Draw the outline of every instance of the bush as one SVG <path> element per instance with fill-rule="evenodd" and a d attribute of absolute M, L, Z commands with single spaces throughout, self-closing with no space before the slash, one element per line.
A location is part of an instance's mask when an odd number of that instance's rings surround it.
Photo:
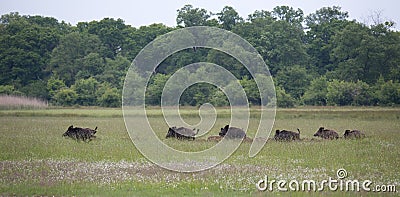
<path fill-rule="evenodd" d="M 60 90 L 54 95 L 54 97 L 55 103 L 58 105 L 67 106 L 71 106 L 75 104 L 78 98 L 78 95 L 75 91 L 75 90 L 69 88 L 65 88 Z"/>
<path fill-rule="evenodd" d="M 353 98 L 352 105 L 373 105 L 373 94 L 371 88 L 368 84 L 364 82 L 359 80 L 353 85 L 355 86 L 354 89 L 352 97 Z"/>
<path fill-rule="evenodd" d="M 294 107 L 295 105 L 295 100 L 290 94 L 286 93 L 285 89 L 278 86 L 276 88 L 276 95 L 277 103 L 278 107 L 283 107 L 287 108 L 290 107 Z"/>
<path fill-rule="evenodd" d="M 47 89 L 49 98 L 51 103 L 55 104 L 57 103 L 56 100 L 55 95 L 62 89 L 66 88 L 66 86 L 63 80 L 57 79 L 56 78 L 52 76 L 47 82 Z"/>
<path fill-rule="evenodd" d="M 306 105 L 318 105 L 325 106 L 327 103 L 327 95 L 328 91 L 327 86 L 328 88 L 328 82 L 325 76 L 321 76 L 321 77 L 313 79 L 310 85 L 303 95 L 302 100 Z"/>
<path fill-rule="evenodd" d="M 377 99 L 378 105 L 387 106 L 391 106 L 400 104 L 400 83 L 396 82 L 394 82 L 391 80 L 384 82 L 383 79 L 379 79 L 375 87 L 375 98 Z"/>
<path fill-rule="evenodd" d="M 110 89 L 106 89 L 104 93 L 98 100 L 99 105 L 103 107 L 120 107 L 121 105 L 121 95 L 117 89 L 115 88 L 108 88 Z"/>
<path fill-rule="evenodd" d="M 360 81 L 356 81 L 358 83 L 341 81 L 335 79 L 328 83 L 327 91 L 327 105 L 337 105 L 341 106 L 350 105 L 367 105 L 371 104 L 372 100 L 372 95 L 370 92 L 370 88 L 367 83 Z"/>
<path fill-rule="evenodd" d="M 97 98 L 96 97 L 96 92 L 99 86 L 99 82 L 95 79 L 91 77 L 87 79 L 81 79 L 76 81 L 74 85 L 72 87 L 76 92 L 78 95 L 77 104 L 85 106 L 92 106 L 96 105 Z"/>
<path fill-rule="evenodd" d="M 210 102 L 213 105 L 218 107 L 223 106 L 229 106 L 229 103 L 227 98 L 225 94 L 221 90 L 217 89 L 211 97 Z"/>
<path fill-rule="evenodd" d="M 14 86 L 10 85 L 0 85 L 0 95 L 10 95 L 14 93 Z"/>

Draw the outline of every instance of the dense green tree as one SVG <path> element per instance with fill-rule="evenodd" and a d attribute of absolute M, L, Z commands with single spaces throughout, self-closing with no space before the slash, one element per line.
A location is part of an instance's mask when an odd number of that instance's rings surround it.
<path fill-rule="evenodd" d="M 324 7 L 309 15 L 304 19 L 308 29 L 305 40 L 307 48 L 307 53 L 309 54 L 311 61 L 315 68 L 315 71 L 319 73 L 320 75 L 324 75 L 327 71 L 331 71 L 335 69 L 330 57 L 331 52 L 333 48 L 332 43 L 332 37 L 338 32 L 342 31 L 343 28 L 350 22 L 346 20 L 348 17 L 348 13 L 340 10 L 342 8 L 334 6 L 335 7 Z"/>
<path fill-rule="evenodd" d="M 256 21 L 261 19 L 262 20 L 268 18 L 273 19 L 272 14 L 270 11 L 262 10 L 258 10 L 254 11 L 254 13 L 248 15 L 247 21 L 252 22 L 252 23 L 256 22 Z"/>
<path fill-rule="evenodd" d="M 126 57 L 119 55 L 114 59 L 106 58 L 105 61 L 104 68 L 103 72 L 97 75 L 96 78 L 97 79 L 101 82 L 107 82 L 113 87 L 120 89 L 122 89 L 126 73 L 131 63 Z"/>
<path fill-rule="evenodd" d="M 312 76 L 310 75 L 304 67 L 300 67 L 299 65 L 295 65 L 291 67 L 287 67 L 284 69 L 279 71 L 276 76 L 276 82 L 279 86 L 284 88 L 286 92 L 294 97 L 294 98 L 298 99 L 303 95 L 307 88 L 310 82 Z"/>
<path fill-rule="evenodd" d="M 233 27 L 239 23 L 243 22 L 243 19 L 242 19 L 234 8 L 230 6 L 225 6 L 222 11 L 216 14 L 218 17 L 218 19 L 223 28 L 227 30 L 232 30 Z"/>
<path fill-rule="evenodd" d="M 240 87 L 241 86 L 240 81 L 230 81 L 230 83 L 224 87 L 223 86 L 223 90 L 227 97 L 227 99 L 230 105 L 235 106 L 242 106 L 250 104 L 248 100 L 243 100 L 243 92 L 244 88 Z M 246 96 L 245 98 L 247 99 Z M 245 91 L 244 93 L 246 93 Z"/>
<path fill-rule="evenodd" d="M 243 88 L 245 92 L 249 103 L 253 104 L 254 105 L 259 105 L 261 104 L 260 95 L 256 82 L 255 83 L 254 79 L 249 79 L 246 77 L 243 78 L 243 79 L 239 81 Z"/>
<path fill-rule="evenodd" d="M 46 100 L 47 99 L 49 99 L 49 93 L 46 86 L 47 85 L 46 81 L 42 80 L 35 80 L 33 81 L 25 86 L 24 86 L 19 90 L 25 95 L 29 95 L 30 97 L 34 97 Z"/>
<path fill-rule="evenodd" d="M 207 10 L 198 8 L 193 8 L 193 6 L 191 5 L 186 5 L 180 9 L 177 10 L 178 14 L 176 19 L 177 25 L 181 25 L 185 27 L 196 26 L 202 26 L 207 25 L 207 21 L 210 17 L 211 16 L 209 12 Z"/>
<path fill-rule="evenodd" d="M 264 37 L 269 44 L 266 48 L 267 53 L 266 60 L 271 70 L 272 74 L 276 74 L 277 72 L 285 67 L 296 65 L 308 65 L 308 57 L 306 53 L 306 49 L 303 44 L 302 37 L 304 36 L 304 32 L 296 27 L 285 21 L 277 21 L 272 23 L 270 28 L 270 33 Z"/>
<path fill-rule="evenodd" d="M 207 55 L 209 50 L 203 48 L 197 47 L 195 50 L 192 48 L 182 50 L 175 53 L 166 58 L 161 64 L 157 67 L 156 72 L 166 74 L 171 74 L 178 70 L 179 69 L 185 66 L 193 63 L 204 62 L 206 61 Z"/>
<path fill-rule="evenodd" d="M 310 28 L 311 28 L 316 25 L 324 24 L 325 23 L 329 23 L 333 22 L 337 20 L 345 20 L 349 17 L 348 12 L 346 12 L 341 10 L 341 7 L 337 6 L 332 6 L 334 7 L 324 7 L 318 10 L 314 13 L 312 13 L 305 18 L 306 25 Z"/>
<path fill-rule="evenodd" d="M 235 77 L 239 79 L 249 74 L 241 62 L 240 62 L 235 58 L 221 51 L 215 50 L 210 50 L 207 55 L 206 60 L 208 62 L 210 62 L 218 65 L 223 67 L 232 73 Z"/>
<path fill-rule="evenodd" d="M 101 43 L 98 36 L 86 33 L 71 32 L 73 33 L 68 34 L 61 38 L 60 43 L 53 51 L 51 55 L 51 59 L 47 69 L 56 75 L 63 79 L 68 86 L 72 85 L 75 81 L 75 78 L 79 71 L 80 72 L 86 74 L 85 68 L 82 68 L 85 59 L 88 59 L 87 55 L 91 54 L 89 59 L 99 57 L 99 56 L 93 53 L 99 52 L 101 47 Z M 94 67 L 89 65 L 89 69 Z M 87 72 L 89 73 L 92 71 L 88 70 Z"/>
<path fill-rule="evenodd" d="M 266 11 L 257 11 L 248 17 L 249 22 L 237 25 L 232 31 L 238 34 L 250 42 L 259 52 L 269 67 L 271 73 L 274 75 L 280 70 L 287 66 L 300 65 L 308 65 L 309 60 L 305 46 L 303 43 L 303 39 L 305 35 L 300 23 L 303 17 L 302 11 L 300 10 L 295 11 L 294 8 L 282 7 L 276 7 L 273 13 Z"/>
<path fill-rule="evenodd" d="M 365 82 L 358 80 L 358 81 L 354 83 L 353 96 L 352 94 L 353 100 L 351 104 L 352 105 L 354 105 L 359 106 L 359 105 L 363 106 L 367 105 L 371 105 L 375 104 L 373 103 L 374 97 L 373 99 L 373 94 L 371 91 L 371 87 Z"/>
<path fill-rule="evenodd" d="M 58 23 L 56 19 L 47 17 L 31 16 L 21 16 L 17 13 L 11 13 L 2 16 L 0 20 L 0 68 L 4 74 L 0 76 L 0 84 L 12 84 L 18 89 L 19 89 L 36 81 L 45 80 L 47 76 L 47 73 L 45 69 L 47 63 L 48 63 L 51 51 L 58 45 L 59 39 L 63 32 L 59 28 L 63 27 L 67 30 L 67 26 Z"/>
<path fill-rule="evenodd" d="M 101 41 L 102 45 L 104 46 L 101 51 L 102 57 L 111 58 L 115 58 L 123 49 L 123 44 L 125 40 L 124 37 L 125 29 L 130 26 L 125 25 L 122 19 L 105 18 L 100 21 L 82 22 L 77 24 L 78 29 L 82 32 L 97 35 Z"/>
<path fill-rule="evenodd" d="M 382 75 L 387 78 L 390 74 L 393 68 L 397 68 L 400 62 L 399 53 L 400 46 L 399 45 L 400 37 L 397 36 L 382 24 L 369 28 L 362 24 L 358 23 L 351 23 L 335 35 L 333 40 L 334 44 L 334 48 L 331 53 L 331 57 L 337 65 L 337 69 L 334 71 L 335 77 L 342 80 L 351 81 L 363 80 L 368 83 L 375 83 L 381 74 Z"/>
<path fill-rule="evenodd" d="M 275 19 L 272 17 L 271 12 L 263 10 L 259 11 L 258 10 L 248 16 L 247 22 L 237 24 L 232 30 L 235 33 L 239 35 L 245 39 L 256 48 L 268 65 L 269 59 L 268 53 L 272 45 L 270 41 L 272 36 L 270 30 L 271 32 L 271 24 L 275 22 Z"/>
<path fill-rule="evenodd" d="M 86 79 L 90 77 L 99 75 L 103 73 L 105 68 L 103 56 L 102 58 L 98 53 L 92 52 L 83 57 L 80 62 L 79 70 L 76 75 L 75 78 L 75 80 L 80 79 Z"/>
<path fill-rule="evenodd" d="M 399 105 L 400 57 L 400 33 L 394 29 L 394 23 L 390 21 L 379 21 L 372 25 L 368 25 L 348 20 L 349 14 L 338 7 L 324 7 L 305 17 L 302 10 L 286 6 L 278 6 L 269 11 L 264 10 L 256 11 L 243 20 L 233 7 L 227 6 L 215 14 L 203 9 L 187 5 L 177 11 L 177 27 L 168 27 L 162 24 L 153 24 L 136 28 L 125 24 L 122 19 L 105 18 L 99 21 L 81 22 L 74 26 L 50 17 L 36 16 L 22 16 L 17 13 L 3 14 L 0 19 L 0 91 L 4 94 L 13 94 L 44 98 L 56 105 L 97 105 L 113 107 L 121 105 L 121 96 L 124 82 L 126 84 L 124 104 L 141 104 L 145 97 L 147 105 L 160 105 L 161 94 L 169 77 L 187 65 L 199 62 L 209 62 L 221 66 L 232 73 L 238 79 L 230 82 L 220 76 L 215 68 L 201 65 L 197 70 L 180 72 L 181 80 L 173 84 L 172 92 L 181 90 L 183 82 L 211 79 L 221 84 L 226 83 L 220 87 L 223 91 L 211 84 L 199 83 L 186 88 L 180 98 L 180 105 L 199 105 L 208 102 L 218 106 L 229 104 L 224 92 L 232 96 L 230 101 L 237 105 L 246 105 L 246 101 L 236 102 L 241 94 L 238 82 L 242 85 L 251 105 L 260 105 L 261 98 L 269 103 L 263 104 L 288 107 L 303 103 L 307 105 Z M 158 37 L 178 28 L 186 27 L 204 25 L 227 29 L 241 36 L 254 46 L 268 66 L 277 86 L 275 91 L 268 76 L 257 76 L 258 82 L 264 84 L 266 90 L 259 90 L 253 78 L 244 66 L 236 58 L 217 50 L 194 46 L 175 53 L 166 58 L 153 72 L 145 94 L 142 87 L 146 79 L 134 68 L 127 72 L 132 60 L 145 46 Z M 233 52 L 241 48 L 227 39 L 221 42 Z M 177 42 L 189 42 L 194 36 L 188 33 Z M 159 50 L 168 49 L 171 43 L 158 43 Z M 210 38 L 207 42 L 216 42 L 220 38 Z M 276 92 L 277 100 L 273 97 Z"/>
<path fill-rule="evenodd" d="M 298 28 L 302 28 L 302 27 L 301 23 L 303 22 L 304 14 L 302 10 L 300 9 L 295 10 L 294 8 L 287 6 L 278 6 L 274 8 L 273 7 L 272 16 L 279 20 L 282 20 L 288 22 L 288 23 L 298 27 Z"/>
<path fill-rule="evenodd" d="M 145 79 L 137 72 L 135 68 L 132 68 L 128 70 L 124 83 L 123 96 L 124 94 L 123 101 L 124 105 L 128 105 L 133 106 L 143 105 L 145 100 L 145 92 L 144 88 L 142 86 L 143 83 L 144 85 L 147 79 Z M 149 97 L 147 96 L 146 96 L 147 99 Z"/>
<path fill-rule="evenodd" d="M 205 103 L 209 103 L 211 101 L 211 97 L 214 93 L 216 88 L 212 85 L 207 83 L 198 83 L 193 85 L 188 88 L 183 92 L 179 103 L 180 105 L 184 105 L 199 106 Z"/>
<path fill-rule="evenodd" d="M 371 38 L 368 34 L 368 29 L 367 27 L 357 23 L 353 23 L 346 26 L 341 32 L 336 33 L 332 42 L 335 43 L 334 49 L 331 52 L 331 58 L 336 66 L 335 73 L 335 78 L 342 80 L 351 81 L 355 81 L 358 79 L 364 79 L 364 76 L 368 70 L 364 70 L 369 63 L 368 52 L 370 47 L 366 45 L 370 45 Z"/>
<path fill-rule="evenodd" d="M 164 87 L 169 77 L 168 75 L 161 74 L 157 74 L 152 76 L 152 78 L 146 89 L 146 93 L 145 91 L 146 97 L 146 104 L 151 105 L 160 105 L 161 103 L 161 98 Z"/>

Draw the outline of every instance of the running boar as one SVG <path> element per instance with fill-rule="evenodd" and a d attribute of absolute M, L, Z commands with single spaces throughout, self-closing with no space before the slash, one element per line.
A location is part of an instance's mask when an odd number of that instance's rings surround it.
<path fill-rule="evenodd" d="M 301 130 L 297 129 L 298 133 L 291 131 L 284 130 L 280 131 L 281 130 L 276 130 L 276 132 L 274 138 L 277 141 L 285 141 L 300 140 L 300 131 Z"/>
<path fill-rule="evenodd" d="M 336 131 L 328 129 L 324 129 L 324 127 L 320 127 L 318 131 L 314 134 L 314 136 L 323 138 L 324 139 L 338 139 L 339 137 L 338 133 Z"/>
<path fill-rule="evenodd" d="M 198 128 L 196 132 L 195 128 L 194 130 L 183 127 L 176 128 L 175 126 L 170 128 L 169 129 L 167 133 L 166 138 L 170 138 L 173 137 L 179 139 L 195 140 L 195 136 L 198 132 L 199 130 Z"/>
<path fill-rule="evenodd" d="M 246 138 L 246 133 L 241 129 L 234 127 L 229 127 L 229 125 L 226 125 L 223 129 L 222 127 L 220 133 L 219 131 L 219 136 L 224 137 L 228 137 L 226 138 L 233 139 L 237 138 L 239 139 Z"/>
<path fill-rule="evenodd" d="M 364 138 L 365 136 L 364 132 L 357 130 L 345 130 L 345 132 L 343 136 L 345 139 L 356 138 L 356 139 L 359 138 Z"/>
<path fill-rule="evenodd" d="M 74 139 L 78 141 L 80 140 L 85 141 L 89 140 L 90 141 L 91 139 L 97 137 L 94 135 L 97 131 L 97 127 L 94 129 L 86 128 L 82 128 L 76 127 L 74 128 L 72 124 L 62 136 L 65 137 L 67 136 Z"/>

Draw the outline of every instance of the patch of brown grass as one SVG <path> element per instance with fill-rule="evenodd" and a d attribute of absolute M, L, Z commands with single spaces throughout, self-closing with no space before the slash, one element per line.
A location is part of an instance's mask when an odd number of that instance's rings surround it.
<path fill-rule="evenodd" d="M 38 108 L 44 108 L 48 107 L 48 102 L 44 100 L 37 98 L 28 97 L 24 96 L 6 95 L 0 95 L 0 108 L 7 109 L 13 109 L 17 108 L 18 109 L 33 108 L 37 109 Z"/>

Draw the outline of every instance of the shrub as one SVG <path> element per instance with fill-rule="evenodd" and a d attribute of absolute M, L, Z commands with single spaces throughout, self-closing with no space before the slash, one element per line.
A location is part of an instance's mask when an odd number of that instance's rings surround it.
<path fill-rule="evenodd" d="M 77 95 L 78 93 L 77 104 L 85 106 L 92 106 L 96 105 L 97 98 L 96 97 L 96 92 L 99 86 L 99 82 L 95 79 L 91 77 L 87 79 L 81 79 L 76 81 L 74 85 L 71 87 L 76 91 Z"/>
<path fill-rule="evenodd" d="M 295 105 L 295 100 L 290 94 L 286 93 L 285 89 L 278 86 L 276 88 L 276 95 L 277 103 L 278 107 L 294 107 Z"/>
<path fill-rule="evenodd" d="M 14 86 L 10 85 L 0 85 L 0 95 L 8 95 L 13 94 L 14 90 Z"/>
<path fill-rule="evenodd" d="M 384 82 L 383 79 L 379 79 L 375 87 L 375 98 L 377 99 L 378 105 L 387 106 L 391 106 L 400 104 L 400 83 L 396 82 L 394 82 L 391 80 Z"/>
<path fill-rule="evenodd" d="M 328 88 L 328 82 L 325 76 L 321 76 L 321 77 L 313 79 L 310 84 L 310 85 L 303 95 L 302 100 L 306 105 L 320 105 L 325 106 L 327 103 L 327 99 L 326 99 L 328 91 L 327 86 Z"/>
<path fill-rule="evenodd" d="M 328 89 L 327 96 L 327 105 L 337 105 L 341 106 L 348 105 L 367 105 L 371 104 L 372 100 L 372 96 L 370 92 L 370 87 L 366 83 L 361 81 L 357 81 L 356 83 L 352 82 L 340 81 L 335 79 L 329 82 L 328 81 L 327 91 Z"/>
<path fill-rule="evenodd" d="M 121 95 L 117 89 L 115 88 L 107 88 L 104 93 L 98 100 L 99 105 L 103 107 L 120 107 L 121 105 Z"/>
<path fill-rule="evenodd" d="M 226 96 L 221 90 L 217 89 L 211 97 L 210 102 L 213 105 L 218 107 L 221 106 L 229 106 L 229 104 L 228 100 Z"/>
<path fill-rule="evenodd" d="M 69 88 L 65 88 L 60 90 L 54 95 L 54 97 L 55 103 L 58 105 L 67 106 L 71 106 L 75 104 L 78 98 L 78 95 L 75 91 L 75 90 Z"/>

